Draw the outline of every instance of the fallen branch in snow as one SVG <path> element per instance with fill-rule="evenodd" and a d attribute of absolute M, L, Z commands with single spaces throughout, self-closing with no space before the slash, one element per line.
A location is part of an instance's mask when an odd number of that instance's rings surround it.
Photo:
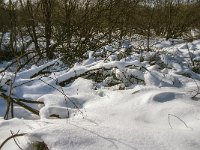
<path fill-rule="evenodd" d="M 13 139 L 15 143 L 18 147 L 20 150 L 23 150 L 20 146 L 14 136 Z M 13 137 L 14 135 L 14 133 L 11 129 L 10 132 L 12 135 Z M 19 132 L 18 130 L 17 134 Z"/>
<path fill-rule="evenodd" d="M 200 94 L 200 88 L 198 84 L 194 78 L 193 80 L 195 83 L 197 87 L 196 93 L 190 98 L 195 99 L 196 96 Z"/>
<path fill-rule="evenodd" d="M 13 89 L 21 86 L 26 84 L 40 79 L 41 78 L 42 78 L 41 76 L 40 78 L 28 79 L 27 80 L 27 81 L 21 83 L 13 86 Z"/>
<path fill-rule="evenodd" d="M 29 56 L 27 55 L 35 52 L 30 52 L 28 53 L 27 53 L 18 58 L 10 64 L 6 66 L 3 70 L 0 71 L 0 74 L 3 74 L 3 77 L 2 75 L 0 82 L 1 80 L 0 84 L 1 83 L 5 75 L 5 72 L 11 67 L 15 65 L 13 64 L 17 64 L 16 70 L 14 72 L 14 77 L 15 75 L 14 79 L 15 78 L 21 73 L 19 73 L 21 69 L 25 68 L 25 66 L 26 66 L 30 63 L 37 57 L 38 57 L 38 54 L 36 54 L 33 56 L 27 59 L 29 60 L 26 60 L 22 65 L 20 61 L 22 60 L 19 60 L 24 58 L 22 57 Z M 5 82 L 4 80 L 4 84 L 8 84 L 9 81 L 13 82 L 13 83 L 15 82 L 10 80 L 12 79 L 8 78 L 7 78 Z M 39 60 L 42 58 L 40 57 L 37 59 Z"/>
<path fill-rule="evenodd" d="M 58 59 L 55 60 L 50 62 L 48 62 L 48 63 L 35 68 L 32 68 L 21 72 L 17 75 L 21 78 L 26 79 L 28 78 L 29 79 L 37 76 L 41 74 L 42 72 L 43 71 L 49 67 L 53 66 L 54 64 L 58 62 Z"/>
<path fill-rule="evenodd" d="M 54 61 L 48 63 L 44 65 L 42 65 L 42 66 L 37 68 L 37 72 L 36 73 L 31 75 L 30 78 L 33 78 L 46 73 L 50 73 L 48 71 L 44 71 L 46 72 L 43 71 L 53 66 L 57 63 L 58 63 L 58 60 L 54 60 Z"/>
<path fill-rule="evenodd" d="M 126 76 L 125 72 L 122 71 L 122 73 L 125 79 L 131 83 L 131 84 L 135 84 Z M 139 80 L 141 79 L 136 78 L 138 77 L 133 76 L 132 75 L 132 79 L 134 77 L 135 79 Z"/>
<path fill-rule="evenodd" d="M 1 96 L 4 100 L 8 100 L 6 99 L 10 98 L 12 102 L 20 106 L 33 113 L 34 114 L 39 116 L 39 111 L 21 102 L 20 99 L 17 99 L 10 97 L 3 93 L 0 93 L 0 98 Z"/>
<path fill-rule="evenodd" d="M 26 135 L 28 133 L 19 133 L 21 134 L 18 133 L 19 131 L 17 133 L 12 135 L 3 141 L 0 146 L 0 149 L 2 149 L 5 144 L 10 140 L 15 138 L 18 137 Z"/>
<path fill-rule="evenodd" d="M 66 74 L 66 78 L 64 79 L 59 80 L 59 76 L 58 78 L 58 82 L 60 86 L 65 86 L 65 85 L 70 83 L 76 79 L 80 77 L 87 76 L 88 76 L 96 71 L 102 70 L 106 71 L 104 70 L 110 70 L 116 68 L 117 68 L 119 67 L 115 64 L 107 65 L 106 63 L 104 67 L 104 65 L 95 67 L 91 67 L 87 69 L 81 70 L 82 72 L 78 74 L 77 72 L 80 70 L 73 70 L 74 74 L 75 75 L 70 75 L 72 76 L 68 77 L 67 74 L 70 74 L 72 71 L 67 72 Z M 143 69 L 148 70 L 145 67 L 141 66 L 137 66 L 133 64 L 128 63 L 123 65 L 125 66 L 123 67 L 133 67 L 140 68 L 137 70 Z M 136 77 L 134 77 L 136 80 L 140 81 L 142 80 Z M 61 76 L 61 77 L 62 78 L 64 75 Z"/>
<path fill-rule="evenodd" d="M 20 106 L 37 115 L 39 115 L 39 111 L 34 109 L 27 105 L 25 103 L 36 103 L 36 104 L 40 103 L 41 104 L 40 102 L 36 102 L 22 99 L 13 98 L 12 96 L 12 92 L 15 87 L 14 84 L 17 78 L 21 78 L 25 79 L 27 78 L 29 79 L 37 76 L 41 74 L 46 69 L 52 66 L 59 61 L 57 60 L 59 59 L 50 62 L 44 65 L 40 66 L 36 68 L 31 69 L 20 72 L 21 68 L 22 69 L 31 62 L 34 58 L 38 56 L 37 54 L 29 58 L 23 63 L 22 64 L 20 59 L 24 59 L 22 58 L 29 55 L 31 53 L 26 53 L 26 54 L 18 58 L 9 65 L 4 69 L 0 71 L 0 73 L 3 73 L 2 77 L 0 81 L 2 81 L 4 77 L 6 70 L 13 66 L 11 65 L 17 64 L 16 68 L 12 77 L 10 78 L 6 78 L 4 85 L 7 84 L 9 87 L 6 91 L 1 93 L 0 96 L 4 98 L 5 101 L 6 99 L 7 104 L 6 113 L 5 111 L 4 119 L 8 119 L 9 117 L 9 111 L 11 114 L 11 118 L 15 117 L 14 116 L 14 108 L 13 103 L 14 103 Z M 4 94 L 7 92 L 9 94 Z M 21 102 L 26 102 L 24 103 L 23 103 Z"/>
<path fill-rule="evenodd" d="M 18 103 L 19 101 L 22 102 L 33 104 L 44 104 L 44 102 L 38 101 L 29 100 L 20 98 L 14 98 Z"/>
<path fill-rule="evenodd" d="M 41 79 L 40 79 L 42 82 L 53 88 L 63 95 L 66 103 L 67 103 L 67 98 L 74 106 L 82 115 L 83 116 L 84 116 L 83 113 L 77 105 L 77 104 L 72 101 L 74 100 L 72 100 L 67 96 L 62 87 L 61 86 L 61 90 L 60 90 L 57 88 L 48 83 Z M 59 115 L 55 115 L 57 114 L 49 116 L 52 117 L 58 117 L 59 119 Z M 56 84 L 58 82 L 57 77 L 56 79 L 52 79 L 55 80 Z M 69 111 L 68 112 L 69 114 Z"/>
<path fill-rule="evenodd" d="M 186 121 L 184 121 L 179 117 L 173 114 L 168 114 L 168 122 L 171 129 L 173 129 L 173 127 L 172 127 L 170 118 L 171 116 L 176 118 L 182 122 L 185 126 L 187 128 L 192 129 L 192 128 L 188 126 L 185 122 Z"/>
<path fill-rule="evenodd" d="M 39 104 L 44 104 L 43 102 L 39 101 L 25 100 L 27 99 L 14 98 L 10 97 L 10 98 L 12 101 L 14 103 L 22 107 L 32 113 L 38 116 L 39 116 L 39 111 L 25 104 L 26 103 Z M 3 93 L 0 93 L 0 97 L 1 97 L 5 100 L 9 97 Z M 60 118 L 58 115 L 54 114 L 53 113 L 50 117 Z M 23 103 L 24 101 L 25 103 Z"/>

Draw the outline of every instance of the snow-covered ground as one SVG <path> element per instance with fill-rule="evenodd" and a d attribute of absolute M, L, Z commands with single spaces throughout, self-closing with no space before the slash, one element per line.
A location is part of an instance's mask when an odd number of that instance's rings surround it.
<path fill-rule="evenodd" d="M 149 52 L 144 51 L 140 52 L 132 52 L 128 55 L 124 56 L 126 51 L 131 47 L 138 47 L 139 43 L 129 43 L 125 42 L 121 49 L 116 49 L 115 45 L 108 45 L 102 50 L 95 52 L 88 52 L 88 59 L 82 62 L 76 64 L 71 68 L 55 72 L 43 77 L 37 76 L 37 72 L 47 67 L 57 68 L 63 64 L 59 59 L 52 61 L 40 66 L 32 66 L 30 69 L 22 71 L 15 76 L 12 72 L 7 72 L 1 75 L 1 85 L 4 90 L 9 90 L 9 86 L 5 86 L 9 79 L 15 79 L 12 92 L 13 97 L 22 98 L 45 103 L 39 105 L 31 104 L 30 106 L 39 110 L 39 117 L 18 106 L 14 107 L 15 119 L 3 120 L 6 107 L 6 101 L 0 98 L 0 143 L 13 134 L 18 133 L 27 133 L 23 136 L 15 138 L 17 145 L 12 138 L 1 148 L 6 150 L 15 149 L 20 149 L 17 144 L 23 149 L 34 149 L 34 142 L 44 142 L 50 150 L 94 150 L 98 149 L 141 150 L 200 150 L 200 139 L 200 105 L 199 101 L 200 95 L 200 75 L 192 71 L 192 64 L 191 60 L 195 62 L 195 66 L 200 60 L 200 40 L 193 41 L 192 43 L 183 43 L 183 41 L 172 40 L 170 41 L 154 42 L 153 51 Z M 90 77 L 86 74 L 100 70 L 103 75 L 102 80 L 98 82 L 94 82 L 95 74 Z M 69 80 L 74 81 L 62 87 L 58 84 Z M 103 54 L 109 57 L 99 57 Z M 50 116 L 56 114 L 59 118 Z M 117 84 L 112 84 L 115 79 Z M 123 54 L 124 58 L 119 59 Z M 3 63 L 0 67 L 5 67 Z"/>

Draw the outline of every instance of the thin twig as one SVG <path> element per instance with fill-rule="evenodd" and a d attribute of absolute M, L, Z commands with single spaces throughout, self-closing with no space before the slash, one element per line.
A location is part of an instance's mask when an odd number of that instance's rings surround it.
<path fill-rule="evenodd" d="M 76 104 L 76 103 L 73 102 L 65 93 L 63 89 L 59 90 L 59 89 L 55 87 L 41 79 L 40 78 L 41 81 L 51 87 L 56 90 L 64 96 L 66 102 L 67 100 L 67 99 L 71 102 L 80 113 L 84 116 L 82 111 L 80 109 Z"/>
<path fill-rule="evenodd" d="M 194 94 L 191 98 L 193 99 L 198 95 L 200 94 L 200 88 L 195 79 L 193 79 L 194 83 L 196 84 L 197 88 L 196 94 Z"/>
<path fill-rule="evenodd" d="M 170 118 L 171 116 L 176 118 L 184 124 L 186 128 L 188 128 L 192 129 L 192 128 L 188 126 L 185 122 L 186 121 L 184 121 L 179 117 L 173 114 L 168 114 L 168 122 L 171 129 L 173 129 L 173 127 L 172 127 Z"/>
<path fill-rule="evenodd" d="M 18 147 L 20 150 L 23 150 L 20 146 L 14 136 L 13 139 L 15 143 Z M 13 137 L 14 133 L 11 129 L 10 132 L 12 135 Z M 19 132 L 18 130 L 17 135 Z"/>
<path fill-rule="evenodd" d="M 21 134 L 17 133 L 13 135 L 12 135 L 3 141 L 0 146 L 0 149 L 2 149 L 2 148 L 7 142 L 13 138 L 23 136 L 27 134 L 28 133 L 19 133 Z"/>

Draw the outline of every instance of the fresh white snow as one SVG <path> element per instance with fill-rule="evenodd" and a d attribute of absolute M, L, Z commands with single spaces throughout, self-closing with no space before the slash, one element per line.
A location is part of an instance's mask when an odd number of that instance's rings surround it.
<path fill-rule="evenodd" d="M 39 112 L 39 117 L 30 113 L 19 106 L 15 106 L 16 118 L 8 120 L 3 120 L 3 116 L 5 112 L 6 104 L 4 100 L 0 98 L 0 143 L 4 141 L 7 137 L 11 136 L 11 131 L 15 133 L 25 133 L 27 135 L 17 138 L 18 143 L 22 149 L 33 149 L 33 142 L 44 142 L 52 150 L 62 150 L 66 149 L 71 150 L 112 150 L 110 149 L 128 150 L 200 150 L 200 139 L 200 108 L 199 97 L 200 75 L 192 71 L 189 65 L 190 63 L 188 47 L 192 49 L 188 43 L 180 43 L 174 44 L 170 41 L 162 41 L 154 45 L 156 52 L 147 52 L 144 56 L 144 61 L 140 62 L 140 55 L 134 53 L 125 59 L 111 61 L 102 59 L 96 60 L 93 56 L 93 51 L 88 52 L 90 57 L 81 63 L 69 69 L 51 74 L 47 77 L 38 77 L 30 78 L 40 70 L 55 64 L 55 62 L 61 63 L 58 59 L 40 66 L 34 66 L 30 69 L 21 71 L 15 80 L 13 94 L 18 97 L 30 99 L 30 100 L 44 102 L 44 104 L 37 105 L 33 105 Z M 59 86 L 56 82 L 61 82 L 88 72 L 97 70 L 104 67 L 106 74 L 114 74 L 118 80 L 123 81 L 125 89 L 121 90 L 115 86 L 111 87 L 105 86 L 113 80 L 109 76 L 101 83 L 97 84 L 93 81 L 82 77 L 77 78 L 74 82 L 63 87 Z M 12 139 L 4 145 L 3 149 L 7 150 L 19 148 Z M 13 79 L 14 74 L 7 72 L 6 75 L 1 74 L 1 85 L 3 86 L 8 79 Z M 200 42 L 197 40 L 191 43 L 196 51 L 200 52 Z M 158 53 L 161 62 L 157 64 L 150 59 Z M 113 51 L 113 47 L 110 45 L 105 47 L 106 50 Z M 195 61 L 199 57 L 199 53 L 193 53 Z M 50 116 L 56 114 L 59 118 Z M 117 52 L 112 54 L 116 56 Z M 4 88 L 9 89 L 6 85 Z"/>

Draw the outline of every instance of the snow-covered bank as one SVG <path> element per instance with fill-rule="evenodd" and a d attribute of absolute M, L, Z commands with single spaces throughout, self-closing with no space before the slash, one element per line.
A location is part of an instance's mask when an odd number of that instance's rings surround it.
<path fill-rule="evenodd" d="M 91 94 L 82 95 L 80 91 L 80 96 L 74 96 L 81 101 L 88 100 L 83 104 L 84 114 L 77 114 L 69 119 L 48 119 L 31 121 L 22 119 L 13 119 L 9 121 L 4 121 L 0 124 L 1 132 L 1 141 L 10 135 L 10 129 L 14 132 L 21 131 L 29 134 L 23 138 L 19 138 L 20 146 L 25 147 L 27 146 L 27 142 L 43 141 L 47 144 L 49 149 L 107 149 L 137 149 L 141 150 L 152 149 L 165 149 L 198 150 L 200 146 L 198 139 L 200 135 L 200 130 L 199 125 L 200 119 L 199 110 L 200 112 L 199 102 L 195 101 L 192 101 L 180 91 L 176 89 L 166 88 L 143 88 L 138 92 L 133 95 L 133 90 L 117 91 L 104 90 L 94 91 L 90 90 Z M 15 144 L 11 140 L 12 144 L 6 144 L 4 148 L 7 149 L 14 148 Z M 59 99 L 59 95 L 52 97 L 51 101 Z M 181 118 L 181 120 L 177 118 L 172 115 L 175 115 Z M 63 111 L 61 106 L 59 111 Z M 185 123 L 185 124 L 181 121 L 182 119 Z M 46 98 L 50 98 L 47 95 Z"/>
<path fill-rule="evenodd" d="M 71 68 L 61 71 L 54 72 L 45 76 L 38 75 L 37 72 L 49 67 L 57 68 L 56 63 L 61 64 L 60 60 L 55 60 L 44 65 L 40 66 L 35 66 L 28 70 L 22 71 L 16 75 L 12 93 L 14 97 L 27 99 L 41 103 L 38 105 L 32 104 L 28 105 L 39 111 L 39 116 L 34 115 L 21 107 L 15 106 L 15 118 L 7 121 L 1 119 L 0 126 L 0 143 L 13 133 L 26 133 L 26 135 L 19 137 L 17 143 L 23 149 L 33 149 L 33 143 L 38 142 L 44 142 L 49 149 L 56 150 L 70 149 L 72 150 L 115 149 L 126 150 L 130 149 L 141 150 L 161 149 L 168 150 L 200 150 L 200 143 L 198 140 L 200 137 L 200 108 L 199 97 L 200 75 L 193 70 L 193 63 L 200 55 L 200 42 L 197 40 L 191 43 L 173 42 L 168 41 L 158 42 L 153 46 L 155 51 L 139 53 L 132 51 L 128 56 L 123 53 L 129 50 L 130 45 L 134 46 L 139 43 L 133 43 L 118 50 L 112 45 L 105 47 L 103 52 L 101 49 L 95 53 L 89 52 L 89 58 L 81 63 L 77 63 Z M 5 84 L 9 78 L 12 80 L 14 75 L 10 72 L 5 75 L 1 74 L 2 78 L 2 88 L 9 91 L 9 86 Z M 12 139 L 2 147 L 4 149 L 20 149 Z M 0 98 L 1 118 L 4 115 L 6 104 L 4 100 Z M 123 58 L 118 57 L 122 54 Z M 100 56 L 106 54 L 105 57 Z"/>

